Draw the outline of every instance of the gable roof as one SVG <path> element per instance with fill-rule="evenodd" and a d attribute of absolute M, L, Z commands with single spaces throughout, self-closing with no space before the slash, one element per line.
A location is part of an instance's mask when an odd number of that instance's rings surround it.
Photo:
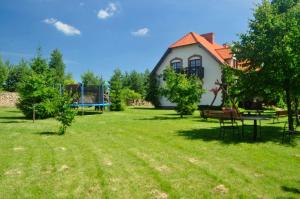
<path fill-rule="evenodd" d="M 204 48 L 219 61 L 219 62 L 224 63 L 226 59 L 228 59 L 232 58 L 232 55 L 230 50 L 229 47 L 220 45 L 214 42 L 213 39 L 213 33 L 208 33 L 200 35 L 194 32 L 190 32 L 180 39 L 171 45 L 169 48 L 175 48 L 189 45 L 198 44 L 202 46 Z"/>
<path fill-rule="evenodd" d="M 169 47 L 153 70 L 152 73 L 156 71 L 163 61 L 168 54 L 174 49 L 180 47 L 197 44 L 207 51 L 210 54 L 221 64 L 225 64 L 227 59 L 231 59 L 233 56 L 229 47 L 227 46 L 220 45 L 214 42 L 214 33 L 208 33 L 200 35 L 194 32 L 190 32 L 174 43 L 170 46 Z"/>

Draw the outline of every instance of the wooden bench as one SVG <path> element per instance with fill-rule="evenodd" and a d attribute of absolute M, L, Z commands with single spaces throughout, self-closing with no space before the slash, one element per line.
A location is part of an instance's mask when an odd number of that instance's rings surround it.
<path fill-rule="evenodd" d="M 275 112 L 275 116 L 273 118 L 273 124 L 275 121 L 276 118 L 278 122 L 279 120 L 279 118 L 282 117 L 287 117 L 288 115 L 288 111 L 287 110 L 283 110 L 281 111 L 277 111 Z"/>
<path fill-rule="evenodd" d="M 203 112 L 202 110 L 201 116 L 206 119 L 210 118 L 213 119 L 218 119 L 220 124 L 220 137 L 221 135 L 224 139 L 225 133 L 225 129 L 232 129 L 233 135 L 235 129 L 238 129 L 238 133 L 239 133 L 239 129 L 238 125 L 236 121 L 239 120 L 243 121 L 242 120 L 241 114 L 231 110 L 232 111 L 222 111 L 208 110 L 204 110 Z"/>

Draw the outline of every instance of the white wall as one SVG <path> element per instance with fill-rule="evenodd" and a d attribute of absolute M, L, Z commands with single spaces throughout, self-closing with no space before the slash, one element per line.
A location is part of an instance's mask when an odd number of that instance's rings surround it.
<path fill-rule="evenodd" d="M 221 83 L 221 76 L 222 74 L 219 62 L 216 61 L 211 54 L 209 54 L 206 50 L 201 48 L 199 45 L 196 44 L 194 45 L 185 46 L 172 49 L 171 53 L 168 54 L 156 72 L 157 76 L 158 75 L 162 74 L 166 67 L 170 65 L 171 60 L 177 57 L 183 59 L 183 67 L 188 67 L 188 58 L 193 55 L 202 55 L 202 66 L 204 67 L 204 71 L 203 88 L 205 89 L 205 93 L 203 94 L 201 99 L 199 105 L 210 105 L 215 95 L 209 90 L 218 86 L 215 85 L 216 80 L 219 80 Z M 175 106 L 175 104 L 170 103 L 166 98 L 162 97 L 160 101 L 162 106 Z M 219 106 L 222 102 L 222 96 L 221 92 L 220 92 L 213 106 Z M 163 81 L 161 77 L 160 81 L 162 85 Z"/>

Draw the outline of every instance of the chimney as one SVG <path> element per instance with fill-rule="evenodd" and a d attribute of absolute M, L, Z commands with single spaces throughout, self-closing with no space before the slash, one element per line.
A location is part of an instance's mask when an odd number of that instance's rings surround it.
<path fill-rule="evenodd" d="M 213 44 L 214 42 L 214 36 L 215 38 L 214 33 L 210 32 L 212 33 L 201 34 L 202 38 L 203 37 L 208 41 Z"/>

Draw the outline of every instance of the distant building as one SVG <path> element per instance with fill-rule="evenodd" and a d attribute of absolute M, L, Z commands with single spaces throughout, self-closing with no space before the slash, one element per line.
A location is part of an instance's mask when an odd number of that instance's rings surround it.
<path fill-rule="evenodd" d="M 203 81 L 203 87 L 206 92 L 202 96 L 199 105 L 210 105 L 215 95 L 210 90 L 216 87 L 215 83 L 218 79 L 222 83 L 222 72 L 220 66 L 226 64 L 232 67 L 237 68 L 236 61 L 229 48 L 229 46 L 225 45 L 220 45 L 214 42 L 214 33 L 200 34 L 202 35 L 192 32 L 190 32 L 169 47 L 158 63 L 153 70 L 152 74 L 156 75 L 162 85 L 164 81 L 161 75 L 166 68 L 171 66 L 177 73 L 183 71 L 187 74 L 199 76 Z M 172 107 L 177 105 L 173 104 L 163 97 L 160 98 L 160 103 L 162 107 Z M 222 94 L 220 93 L 217 98 L 214 104 L 216 106 L 221 105 L 222 101 Z"/>

